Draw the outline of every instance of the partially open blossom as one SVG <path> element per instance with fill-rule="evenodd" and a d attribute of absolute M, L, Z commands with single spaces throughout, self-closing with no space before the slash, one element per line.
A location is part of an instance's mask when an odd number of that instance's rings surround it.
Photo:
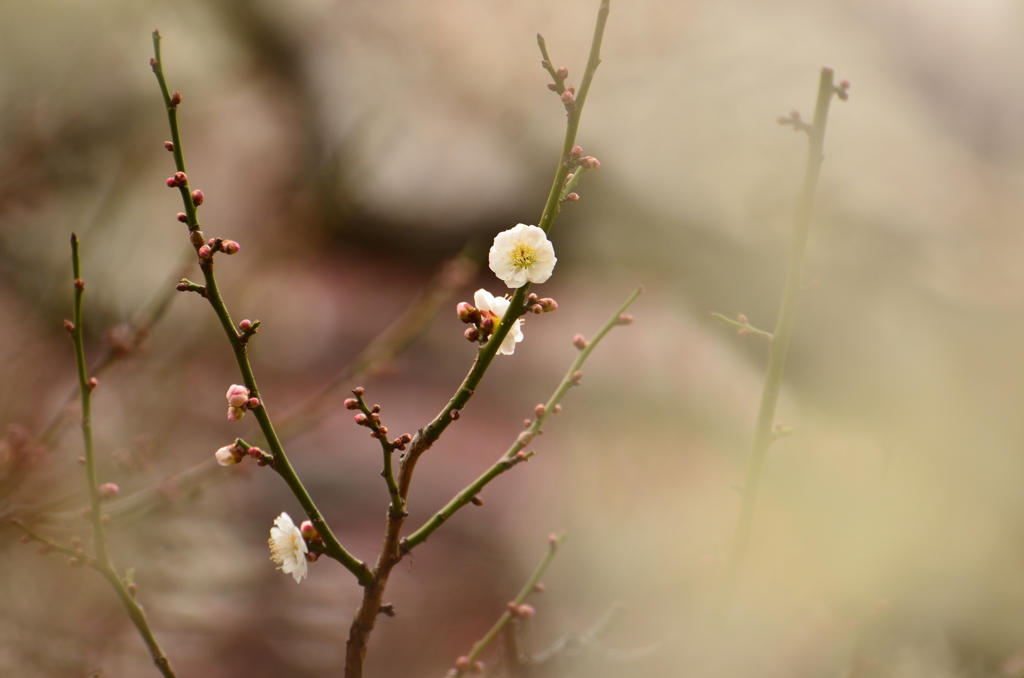
<path fill-rule="evenodd" d="M 241 420 L 245 415 L 245 409 L 238 407 L 233 407 L 229 406 L 227 414 L 227 418 L 229 422 L 236 422 Z"/>
<path fill-rule="evenodd" d="M 307 576 L 307 561 L 305 555 L 308 551 L 308 547 L 299 528 L 295 526 L 291 518 L 286 512 L 282 512 L 275 520 L 275 524 L 270 531 L 271 535 L 268 541 L 271 552 L 271 559 L 277 564 L 279 569 L 287 574 L 291 574 L 297 583 Z"/>
<path fill-rule="evenodd" d="M 249 399 L 250 390 L 243 385 L 234 384 L 229 387 L 226 396 L 229 406 L 238 408 L 243 407 Z"/>
<path fill-rule="evenodd" d="M 219 465 L 224 466 L 234 465 L 240 462 L 244 457 L 246 453 L 238 444 L 232 443 L 231 445 L 225 446 L 219 449 L 215 452 L 215 457 Z"/>
<path fill-rule="evenodd" d="M 493 272 L 511 288 L 520 288 L 528 282 L 535 283 L 543 283 L 549 279 L 557 260 L 553 248 L 543 229 L 532 225 L 519 224 L 514 227 L 497 235 L 489 252 L 489 266 Z M 480 308 L 479 302 L 476 306 Z"/>
<path fill-rule="evenodd" d="M 503 297 L 495 297 L 483 289 L 479 289 L 474 295 L 474 304 L 484 318 L 491 318 L 497 327 L 502 317 L 508 309 L 510 301 Z M 523 334 L 521 329 L 522 319 L 517 318 L 497 351 L 499 354 L 510 355 L 514 353 L 516 343 L 523 341 Z"/>

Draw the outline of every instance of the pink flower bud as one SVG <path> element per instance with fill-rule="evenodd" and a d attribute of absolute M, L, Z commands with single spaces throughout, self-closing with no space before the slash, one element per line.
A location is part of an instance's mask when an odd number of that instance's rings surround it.
<path fill-rule="evenodd" d="M 535 406 L 535 416 L 539 419 L 545 417 L 546 413 L 546 408 L 544 404 L 539 404 Z"/>
<path fill-rule="evenodd" d="M 479 322 L 480 318 L 480 314 L 477 309 L 467 302 L 460 302 L 457 306 L 457 314 L 459 319 L 465 323 L 470 323 Z"/>
<path fill-rule="evenodd" d="M 182 223 L 187 223 L 187 216 L 185 213 L 179 212 L 176 216 L 177 220 Z"/>
<path fill-rule="evenodd" d="M 176 284 L 176 290 L 180 292 L 185 292 L 189 290 L 189 284 L 186 282 L 180 282 Z"/>
<path fill-rule="evenodd" d="M 579 198 L 578 193 L 573 192 L 566 195 L 566 201 L 569 203 L 574 203 L 578 202 Z"/>
<path fill-rule="evenodd" d="M 553 414 L 558 415 L 556 414 L 560 414 L 562 411 L 562 407 L 560 404 L 556 404 L 554 408 L 553 409 Z"/>
<path fill-rule="evenodd" d="M 536 583 L 532 589 L 535 594 L 539 594 L 544 593 L 546 589 L 544 584 L 540 582 Z"/>
<path fill-rule="evenodd" d="M 364 395 L 365 394 L 365 390 L 362 386 L 354 388 L 351 392 L 355 395 L 355 396 L 360 397 Z"/>
<path fill-rule="evenodd" d="M 90 391 L 94 390 L 98 385 L 98 379 L 94 377 L 90 377 L 87 382 L 87 385 Z"/>
<path fill-rule="evenodd" d="M 194 206 L 199 206 L 203 204 L 204 198 L 203 192 L 197 189 L 191 192 L 193 193 L 191 195 Z"/>
<path fill-rule="evenodd" d="M 556 70 L 556 75 L 559 79 L 564 80 L 568 77 L 569 72 L 566 67 L 561 67 Z"/>
<path fill-rule="evenodd" d="M 166 181 L 166 185 L 171 188 L 174 188 L 178 186 L 178 185 L 174 177 L 169 177 Z"/>
<path fill-rule="evenodd" d="M 601 163 L 595 158 L 591 156 L 588 156 L 581 159 L 581 165 L 591 170 L 595 170 L 601 168 Z"/>
<path fill-rule="evenodd" d="M 449 415 L 452 420 L 457 420 L 460 418 L 461 414 L 460 415 L 460 410 L 456 409 L 454 409 L 450 411 L 450 415 Z"/>
<path fill-rule="evenodd" d="M 249 331 L 252 327 L 252 321 L 248 319 L 243 319 L 239 324 L 239 328 L 244 332 Z"/>
<path fill-rule="evenodd" d="M 477 341 L 480 336 L 478 329 L 475 327 L 470 327 L 465 330 L 464 335 L 469 341 Z"/>
<path fill-rule="evenodd" d="M 583 148 L 577 145 L 572 148 L 570 152 L 570 157 L 574 159 L 578 159 L 582 157 L 583 153 Z"/>
<path fill-rule="evenodd" d="M 468 669 L 470 665 L 470 659 L 466 656 L 461 656 L 456 659 L 455 666 L 459 671 L 464 671 Z"/>
<path fill-rule="evenodd" d="M 241 420 L 245 415 L 245 410 L 241 408 L 235 407 L 228 407 L 227 418 L 229 422 L 236 422 Z"/>
<path fill-rule="evenodd" d="M 345 408 L 349 410 L 354 410 L 359 409 L 358 401 L 354 398 L 347 398 L 344 402 Z"/>
<path fill-rule="evenodd" d="M 240 251 L 240 246 L 237 242 L 229 240 L 224 240 L 221 245 L 221 249 L 228 255 L 233 255 Z"/>
<path fill-rule="evenodd" d="M 301 523 L 300 527 L 300 531 L 303 537 L 308 541 L 314 541 L 319 540 L 320 536 L 310 520 L 306 520 Z"/>
<path fill-rule="evenodd" d="M 573 92 L 567 90 L 561 94 L 561 101 L 565 104 L 567 108 L 571 105 L 575 104 Z"/>
<path fill-rule="evenodd" d="M 571 377 L 571 382 L 573 386 L 578 386 L 581 382 L 583 375 L 582 371 L 575 371 Z"/>
<path fill-rule="evenodd" d="M 169 141 L 165 141 L 164 146 L 167 151 L 172 152 L 173 152 L 174 148 L 174 146 L 173 142 Z"/>
<path fill-rule="evenodd" d="M 180 104 L 182 100 L 182 96 L 180 92 L 176 91 L 170 98 L 170 106 L 173 108 Z"/>
<path fill-rule="evenodd" d="M 573 344 L 578 350 L 582 350 L 588 346 L 589 342 L 584 336 L 580 334 L 576 334 L 573 339 Z"/>
<path fill-rule="evenodd" d="M 548 537 L 549 544 L 553 547 L 558 545 L 559 539 L 558 535 L 554 533 L 550 533 Z"/>
<path fill-rule="evenodd" d="M 251 398 L 247 401 L 246 406 L 251 410 L 255 409 L 260 406 L 260 402 L 258 398 Z"/>
<path fill-rule="evenodd" d="M 235 407 L 241 407 L 245 405 L 249 398 L 250 390 L 243 385 L 233 384 L 229 388 L 226 394 L 226 398 L 230 406 Z"/>
<path fill-rule="evenodd" d="M 528 604 L 523 604 L 518 606 L 513 614 L 517 619 L 528 619 L 533 617 L 536 613 L 535 608 Z"/>
<path fill-rule="evenodd" d="M 98 493 L 101 500 L 108 500 L 116 497 L 119 493 L 119 486 L 114 483 L 104 483 L 98 486 Z"/>
<path fill-rule="evenodd" d="M 479 324 L 481 330 L 488 334 L 494 331 L 495 324 L 495 320 L 491 317 L 484 317 Z"/>
<path fill-rule="evenodd" d="M 219 465 L 224 466 L 230 466 L 239 463 L 244 457 L 244 453 L 240 450 L 238 445 L 234 443 L 220 448 L 215 453 L 215 457 Z"/>
<path fill-rule="evenodd" d="M 632 315 L 626 314 L 621 314 L 618 319 L 617 324 L 620 325 L 628 325 L 635 321 Z"/>
<path fill-rule="evenodd" d="M 364 413 L 360 413 L 354 416 L 354 421 L 359 425 L 364 426 L 368 424 L 369 420 L 367 416 Z"/>
<path fill-rule="evenodd" d="M 177 186 L 183 186 L 188 182 L 187 175 L 183 172 L 175 172 L 174 178 Z"/>
<path fill-rule="evenodd" d="M 75 328 L 72 321 L 65 319 L 63 322 L 64 329 L 69 333 L 73 333 Z"/>

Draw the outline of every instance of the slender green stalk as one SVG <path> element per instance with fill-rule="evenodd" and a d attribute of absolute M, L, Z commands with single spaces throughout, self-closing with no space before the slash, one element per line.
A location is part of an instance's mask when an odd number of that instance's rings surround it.
<path fill-rule="evenodd" d="M 800 297 L 805 255 L 817 185 L 823 158 L 823 145 L 829 108 L 833 96 L 837 91 L 833 81 L 833 70 L 824 67 L 821 73 L 813 125 L 807 131 L 810 139 L 807 164 L 802 194 L 797 213 L 784 292 L 770 351 L 767 370 L 754 437 L 753 448 L 742 493 L 742 499 L 733 549 L 729 560 L 727 576 L 730 582 L 735 581 L 742 565 L 750 537 L 762 469 L 772 440 L 772 428 L 782 383 L 787 354 Z"/>
<path fill-rule="evenodd" d="M 748 334 L 770 343 L 774 339 L 772 334 L 759 329 L 749 324 L 749 322 L 740 322 L 729 318 L 720 313 L 712 312 L 710 315 L 729 327 L 737 329 L 740 334 Z"/>
<path fill-rule="evenodd" d="M 394 474 L 392 460 L 392 453 L 401 446 L 402 439 L 395 440 L 398 444 L 393 443 L 387 439 L 387 430 L 379 422 L 379 415 L 368 407 L 362 396 L 362 388 L 353 390 L 358 407 L 366 418 L 366 425 L 380 442 L 383 454 L 383 469 L 382 473 L 388 489 L 390 498 L 389 513 L 394 518 L 404 517 L 405 511 L 405 503 L 400 494 Z M 379 413 L 379 407 L 375 408 Z"/>
<path fill-rule="evenodd" d="M 522 605 L 538 583 L 552 560 L 559 546 L 564 539 L 564 532 L 549 540 L 549 549 L 517 595 L 511 603 L 517 606 Z M 512 618 L 512 611 L 506 610 L 482 639 L 475 644 L 467 657 L 464 668 L 456 668 L 455 676 L 464 676 L 473 669 L 473 665 L 488 646 L 501 632 Z"/>
<path fill-rule="evenodd" d="M 472 501 L 483 488 L 495 478 L 528 458 L 529 455 L 518 456 L 521 451 L 539 434 L 544 423 L 554 412 L 557 405 L 572 386 L 578 383 L 579 372 L 589 355 L 611 329 L 620 323 L 620 318 L 642 292 L 644 288 L 638 287 L 603 326 L 592 340 L 580 351 L 557 388 L 529 428 L 520 434 L 510 448 L 482 475 L 458 494 L 420 528 L 402 540 L 401 545 L 403 551 L 408 552 L 424 541 L 457 511 Z"/>
<path fill-rule="evenodd" d="M 264 399 L 260 395 L 247 353 L 247 343 L 237 331 L 219 291 L 214 271 L 213 256 L 199 261 L 206 283 L 203 295 L 210 303 L 230 342 L 243 382 L 250 392 L 251 397 L 259 399 L 260 405 L 252 410 L 274 458 L 273 468 L 286 482 L 324 542 L 326 554 L 339 562 L 356 576 L 361 585 L 368 585 L 372 580 L 372 574 L 367 566 L 347 551 L 336 538 L 291 465 L 269 417 Z M 175 106 L 167 87 L 160 60 L 160 34 L 154 30 L 153 37 L 155 58 L 150 61 L 164 97 L 172 139 L 175 163 L 178 172 L 186 172 Z M 195 207 L 187 183 L 180 187 L 192 244 L 198 249 L 205 243 L 197 221 Z"/>
<path fill-rule="evenodd" d="M 151 631 L 144 613 L 115 571 L 110 560 L 101 511 L 101 504 L 95 466 L 95 457 L 91 421 L 91 390 L 85 361 L 84 348 L 82 306 L 85 286 L 81 276 L 78 236 L 72 233 L 71 244 L 75 294 L 72 338 L 75 352 L 82 411 L 82 426 L 85 456 L 85 467 L 90 506 L 89 510 L 93 536 L 93 543 L 96 553 L 95 558 L 84 557 L 82 561 L 100 572 L 114 589 L 147 647 L 156 666 L 166 678 L 176 678 L 169 662 Z M 52 542 L 43 539 L 23 526 L 33 536 L 53 546 Z"/>

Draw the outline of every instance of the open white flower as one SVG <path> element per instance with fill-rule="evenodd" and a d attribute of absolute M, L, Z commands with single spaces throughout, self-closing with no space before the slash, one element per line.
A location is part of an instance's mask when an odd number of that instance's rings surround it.
<path fill-rule="evenodd" d="M 308 547 L 299 529 L 286 512 L 282 512 L 275 520 L 275 526 L 270 529 L 271 536 L 269 542 L 271 553 L 271 558 L 283 572 L 292 575 L 297 583 L 307 575 L 307 561 L 305 555 L 308 551 Z"/>
<path fill-rule="evenodd" d="M 497 235 L 489 252 L 489 266 L 493 272 L 511 288 L 520 288 L 528 282 L 535 283 L 543 283 L 549 279 L 557 261 L 552 245 L 543 229 L 533 225 L 517 224 L 516 226 Z"/>
<path fill-rule="evenodd" d="M 474 295 L 474 304 L 484 318 L 489 317 L 493 319 L 495 326 L 495 330 L 499 326 L 501 319 L 509 307 L 509 300 L 503 297 L 495 297 L 483 289 L 479 289 Z M 516 343 L 520 342 L 524 339 L 521 327 L 523 320 L 518 318 L 498 348 L 498 354 L 510 355 L 514 353 Z"/>

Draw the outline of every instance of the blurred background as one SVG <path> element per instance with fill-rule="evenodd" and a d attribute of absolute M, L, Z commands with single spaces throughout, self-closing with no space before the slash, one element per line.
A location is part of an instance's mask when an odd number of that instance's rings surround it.
<path fill-rule="evenodd" d="M 531 653 L 588 629 L 618 603 L 621 609 L 606 637 L 573 642 L 565 675 L 876 676 L 1017 675 L 1024 667 L 1024 385 L 1024 230 L 1024 5 L 1014 0 L 780 0 L 613 1 L 602 57 L 577 140 L 603 167 L 587 175 L 551 233 L 559 261 L 552 280 L 534 291 L 559 300 L 558 313 L 530 318 L 515 356 L 498 358 L 468 409 L 419 465 L 407 525 L 413 530 L 504 452 L 574 359 L 573 334 L 592 335 L 637 284 L 646 286 L 631 326 L 613 330 L 535 446 L 537 457 L 502 477 L 395 570 L 387 597 L 399 615 L 381 619 L 369 648 L 367 676 L 439 676 L 487 630 L 543 555 L 549 532 L 568 532 L 522 640 Z M 302 511 L 276 475 L 251 463 L 225 470 L 210 463 L 214 449 L 258 432 L 254 419 L 228 424 L 223 392 L 238 379 L 228 346 L 206 301 L 171 291 L 181 276 L 200 277 L 165 180 L 173 171 L 163 106 L 149 64 L 152 29 L 162 30 L 165 75 L 185 99 L 179 110 L 190 182 L 207 196 L 200 217 L 206 234 L 240 241 L 243 252 L 217 266 L 233 318 L 263 321 L 250 351 L 268 410 L 284 427 L 290 457 L 343 543 L 361 559 L 375 560 L 387 505 L 378 449 L 339 404 L 347 389 L 362 384 L 392 432 L 413 432 L 441 410 L 475 355 L 453 310 L 477 288 L 504 289 L 481 263 L 496 232 L 538 219 L 560 152 L 565 114 L 538 63 L 536 32 L 579 84 L 598 2 L 228 0 L 164 2 L 0 2 L 0 428 L 0 674 L 22 676 L 157 675 L 116 598 L 99 576 L 20 544 L 14 516 L 61 542 L 87 533 L 75 411 L 73 353 L 60 321 L 71 315 L 70 232 L 82 237 L 88 359 L 106 365 L 93 401 L 101 480 L 121 485 L 109 535 L 118 567 L 132 568 L 157 637 L 182 676 L 337 676 L 359 589 L 345 569 L 322 559 L 299 586 L 270 563 L 265 545 L 274 516 Z M 833 102 L 801 307 L 777 420 L 794 430 L 769 451 L 748 560 L 732 596 L 722 586 L 763 378 L 766 346 L 712 321 L 708 312 L 745 313 L 756 327 L 773 329 L 806 155 L 806 138 L 774 123 L 794 108 L 810 120 L 821 66 L 852 82 L 849 103 Z"/>

